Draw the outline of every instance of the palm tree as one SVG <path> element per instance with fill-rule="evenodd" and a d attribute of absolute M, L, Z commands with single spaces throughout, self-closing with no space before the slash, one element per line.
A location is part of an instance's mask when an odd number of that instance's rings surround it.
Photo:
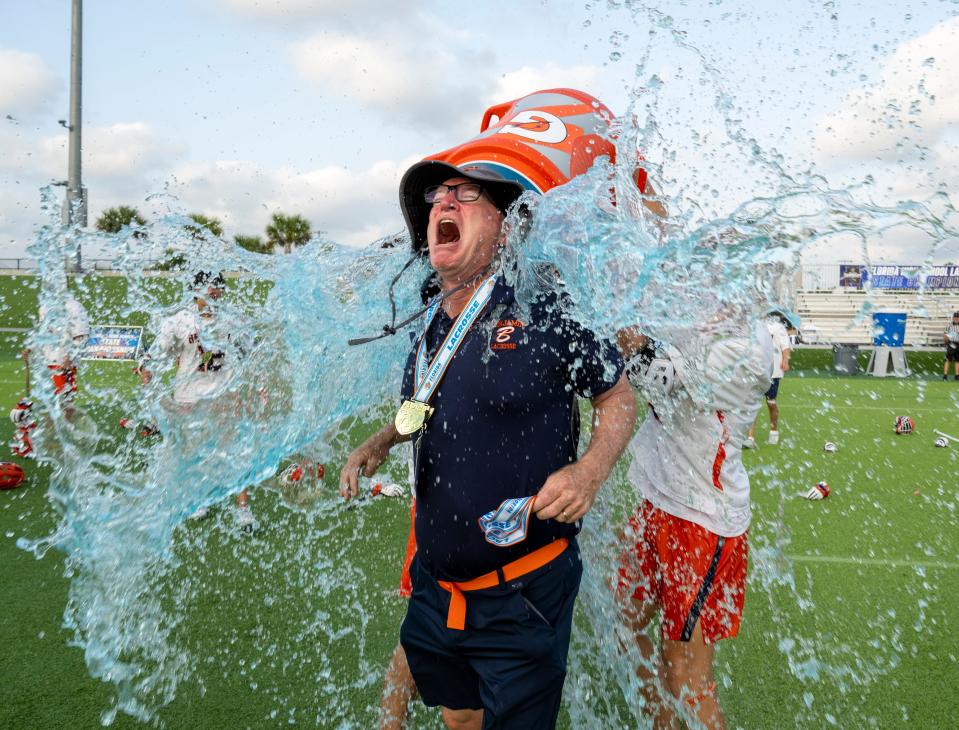
<path fill-rule="evenodd" d="M 193 239 L 198 241 L 211 236 L 219 238 L 223 233 L 223 225 L 217 218 L 197 213 L 191 213 L 186 217 L 193 223 L 185 223 L 183 227 Z M 168 271 L 183 271 L 187 263 L 187 254 L 182 250 L 172 247 L 165 249 L 164 259 L 155 265 L 155 270 Z"/>
<path fill-rule="evenodd" d="M 195 238 L 200 238 L 206 235 L 211 235 L 217 238 L 223 237 L 223 226 L 221 221 L 214 217 L 196 213 L 192 213 L 187 216 L 198 225 L 195 226 L 187 224 L 185 227 L 191 234 Z"/>
<path fill-rule="evenodd" d="M 302 216 L 297 214 L 289 216 L 281 213 L 274 213 L 271 218 L 271 223 L 267 225 L 266 230 L 267 241 L 272 246 L 282 246 L 285 254 L 291 253 L 294 246 L 302 246 L 309 242 L 312 235 L 309 222 Z"/>
<path fill-rule="evenodd" d="M 268 254 L 273 252 L 273 247 L 270 243 L 266 243 L 258 236 L 252 236 L 239 234 L 234 236 L 235 243 L 240 247 L 251 252 Z"/>
<path fill-rule="evenodd" d="M 98 218 L 95 225 L 98 231 L 113 234 L 119 233 L 125 227 L 146 226 L 146 220 L 135 207 L 122 205 L 116 207 L 106 208 Z M 139 231 L 135 231 L 133 235 L 138 236 L 145 235 Z"/>

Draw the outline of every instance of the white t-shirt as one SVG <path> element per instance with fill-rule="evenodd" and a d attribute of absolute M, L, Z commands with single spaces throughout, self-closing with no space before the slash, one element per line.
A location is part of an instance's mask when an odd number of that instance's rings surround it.
<path fill-rule="evenodd" d="M 195 309 L 186 308 L 179 311 L 161 322 L 158 334 L 149 351 L 150 359 L 156 359 L 162 356 L 176 356 L 177 368 L 173 389 L 173 400 L 183 404 L 192 404 L 217 392 L 229 379 L 229 369 L 226 355 L 215 343 L 228 339 L 227 334 L 219 332 L 218 319 L 214 316 L 203 316 Z"/>
<path fill-rule="evenodd" d="M 773 345 L 773 378 L 775 379 L 784 377 L 784 372 L 782 366 L 783 351 L 791 348 L 791 342 L 787 331 L 782 322 L 777 319 L 768 319 L 766 323 Z"/>
<path fill-rule="evenodd" d="M 90 332 L 89 318 L 84 308 L 71 294 L 67 293 L 65 300 L 65 318 L 56 322 L 50 322 L 50 310 L 45 306 L 40 306 L 39 321 L 45 342 L 39 347 L 44 362 L 48 365 L 61 366 L 68 361 L 76 365 L 86 344 Z"/>
<path fill-rule="evenodd" d="M 733 537 L 746 532 L 751 518 L 748 476 L 742 463 L 742 444 L 749 426 L 754 420 L 771 380 L 772 344 L 765 327 L 761 324 L 750 331 L 745 327 L 704 328 L 677 340 L 682 345 L 668 347 L 666 351 L 675 368 L 678 384 L 672 392 L 658 399 L 653 393 L 646 419 L 628 446 L 633 459 L 629 471 L 630 480 L 644 498 L 665 512 L 700 525 L 719 535 Z"/>

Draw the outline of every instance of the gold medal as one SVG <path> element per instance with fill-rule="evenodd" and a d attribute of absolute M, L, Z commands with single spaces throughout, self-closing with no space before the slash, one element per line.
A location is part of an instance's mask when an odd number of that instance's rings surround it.
<path fill-rule="evenodd" d="M 426 403 L 410 399 L 404 401 L 397 413 L 394 423 L 397 430 L 400 435 L 410 435 L 421 429 L 434 410 L 431 406 Z"/>

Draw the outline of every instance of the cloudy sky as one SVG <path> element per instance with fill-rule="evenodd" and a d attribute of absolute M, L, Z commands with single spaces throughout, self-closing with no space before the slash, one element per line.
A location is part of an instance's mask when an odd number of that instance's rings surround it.
<path fill-rule="evenodd" d="M 869 198 L 885 203 L 907 199 L 924 200 L 940 189 L 955 197 L 959 171 L 959 4 L 951 0 L 904 4 L 893 0 L 769 3 L 758 0 L 676 0 L 645 7 L 623 0 L 427 3 L 416 0 L 169 0 L 161 4 L 87 0 L 84 10 L 84 181 L 89 191 L 91 223 L 105 207 L 126 203 L 148 209 L 147 197 L 160 193 L 173 197 L 182 211 L 215 215 L 224 221 L 228 235 L 261 233 L 272 211 L 301 213 L 329 237 L 356 246 L 403 228 L 395 197 L 399 176 L 412 161 L 472 137 L 486 107 L 544 87 L 569 86 L 590 91 L 619 113 L 654 74 L 663 82 L 655 113 L 663 147 L 649 154 L 671 171 L 665 191 L 709 201 L 717 215 L 762 192 L 763 180 L 745 171 L 728 151 L 728 117 L 769 155 L 781 154 L 788 171 L 815 169 L 835 185 L 851 185 L 870 177 Z M 0 257 L 20 255 L 41 222 L 40 187 L 66 177 L 66 133 L 56 121 L 68 117 L 70 8 L 69 0 L 0 1 Z M 906 234 L 884 242 L 884 258 L 904 262 L 922 260 L 915 241 Z M 835 250 L 810 255 L 835 259 Z"/>

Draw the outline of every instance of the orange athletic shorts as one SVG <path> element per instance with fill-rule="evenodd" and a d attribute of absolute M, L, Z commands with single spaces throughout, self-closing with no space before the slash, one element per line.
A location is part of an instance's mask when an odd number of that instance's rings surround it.
<path fill-rule="evenodd" d="M 711 644 L 721 639 L 735 637 L 738 633 L 744 606 L 748 545 L 746 533 L 736 537 L 722 537 L 695 523 L 673 516 L 644 500 L 629 521 L 623 535 L 627 544 L 620 558 L 619 588 L 624 593 L 632 588 L 632 598 L 641 602 L 658 604 L 662 609 L 661 635 L 669 640 L 689 641 L 698 621 L 705 641 Z"/>
<path fill-rule="evenodd" d="M 400 585 L 400 596 L 408 598 L 412 595 L 412 587 L 410 573 L 410 566 L 413 558 L 416 552 L 415 525 L 415 498 L 412 502 L 410 511 L 411 521 L 407 542 L 405 559 L 402 571 Z"/>

